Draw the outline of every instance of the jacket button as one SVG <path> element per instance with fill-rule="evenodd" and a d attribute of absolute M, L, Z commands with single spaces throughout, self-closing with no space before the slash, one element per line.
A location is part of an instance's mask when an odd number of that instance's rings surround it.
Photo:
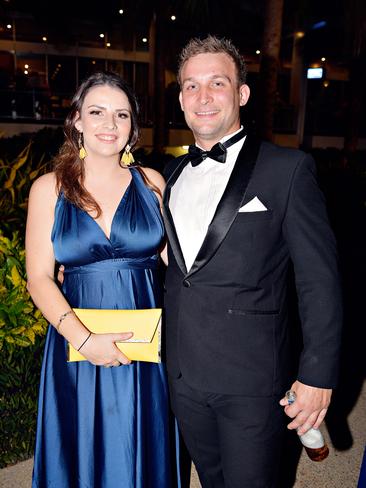
<path fill-rule="evenodd" d="M 188 288 L 188 287 L 192 286 L 191 285 L 190 281 L 185 279 L 183 282 L 183 286 Z"/>

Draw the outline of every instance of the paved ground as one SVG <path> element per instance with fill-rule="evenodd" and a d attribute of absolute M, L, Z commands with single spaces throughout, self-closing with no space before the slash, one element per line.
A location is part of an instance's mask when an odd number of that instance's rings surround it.
<path fill-rule="evenodd" d="M 327 431 L 323 431 L 331 449 L 331 453 L 328 459 L 321 463 L 315 463 L 310 461 L 304 452 L 301 456 L 297 471 L 296 481 L 292 488 L 356 488 L 362 458 L 366 439 L 366 380 L 362 391 L 355 406 L 348 419 L 353 439 L 353 447 L 344 451 L 338 451 L 332 448 Z M 0 488 L 29 488 L 31 483 L 32 459 L 10 467 L 0 470 Z M 200 484 L 196 473 L 193 469 L 191 484 L 191 488 L 200 488 Z"/>

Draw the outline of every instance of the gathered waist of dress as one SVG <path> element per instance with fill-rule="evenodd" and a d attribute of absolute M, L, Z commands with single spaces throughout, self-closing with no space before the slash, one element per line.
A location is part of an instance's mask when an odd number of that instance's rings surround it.
<path fill-rule="evenodd" d="M 95 262 L 79 266 L 65 266 L 64 273 L 67 274 L 82 274 L 100 272 L 116 271 L 126 269 L 156 269 L 158 265 L 158 255 L 142 258 L 120 258 L 108 259 Z"/>

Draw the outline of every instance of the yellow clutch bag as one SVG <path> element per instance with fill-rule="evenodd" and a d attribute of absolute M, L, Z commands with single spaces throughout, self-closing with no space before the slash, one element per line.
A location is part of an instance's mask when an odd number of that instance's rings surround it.
<path fill-rule="evenodd" d="M 152 362 L 157 363 L 161 363 L 161 321 L 162 309 L 120 310 L 80 309 L 75 308 L 73 310 L 82 323 L 93 333 L 108 333 L 133 332 L 134 335 L 129 340 L 116 343 L 117 347 L 131 360 Z M 68 361 L 70 362 L 86 360 L 82 354 L 74 349 L 69 343 L 68 346 Z"/>

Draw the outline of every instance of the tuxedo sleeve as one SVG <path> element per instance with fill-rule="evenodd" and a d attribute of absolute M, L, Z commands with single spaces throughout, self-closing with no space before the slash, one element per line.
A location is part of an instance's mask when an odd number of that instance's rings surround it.
<path fill-rule="evenodd" d="M 316 172 L 314 160 L 308 155 L 304 155 L 297 165 L 290 187 L 285 217 L 283 223 L 283 231 L 294 267 L 300 317 L 303 334 L 303 349 L 301 354 L 298 375 L 298 380 L 305 384 L 316 387 L 331 388 L 336 387 L 339 365 L 342 319 L 342 296 L 341 292 L 335 239 L 328 220 L 324 197 L 318 186 L 316 179 Z"/>

